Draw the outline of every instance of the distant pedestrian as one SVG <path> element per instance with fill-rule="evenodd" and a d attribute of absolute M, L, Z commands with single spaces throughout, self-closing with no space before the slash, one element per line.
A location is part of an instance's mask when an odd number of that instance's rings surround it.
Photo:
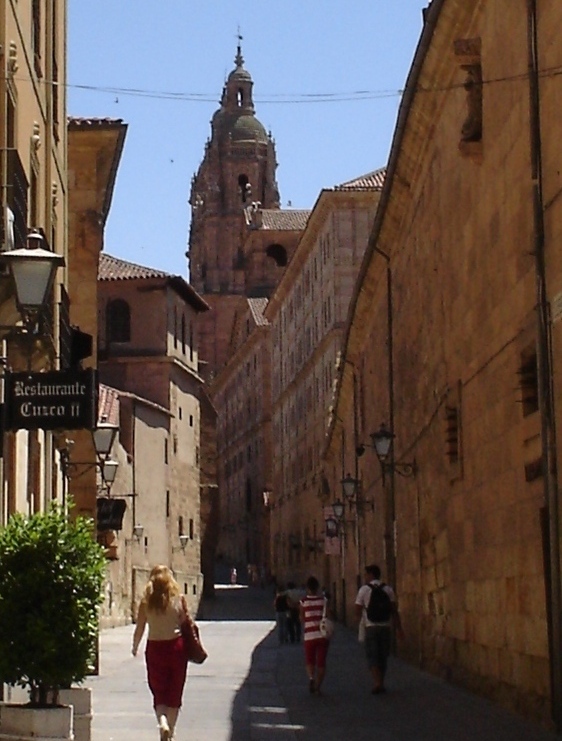
<path fill-rule="evenodd" d="M 276 615 L 276 619 L 279 644 L 284 644 L 288 642 L 288 631 L 287 627 L 288 615 L 288 603 L 286 590 L 284 589 L 283 585 L 278 585 L 274 601 L 274 607 Z"/>
<path fill-rule="evenodd" d="M 236 585 L 237 581 L 237 571 L 236 567 L 233 566 L 230 570 L 230 581 L 231 585 Z"/>
<path fill-rule="evenodd" d="M 293 581 L 288 581 L 287 586 L 288 614 L 288 632 L 290 643 L 299 643 L 301 639 L 300 604 L 301 599 L 305 596 L 306 592 L 305 590 L 298 589 Z"/>
<path fill-rule="evenodd" d="M 314 693 L 320 693 L 320 689 L 325 676 L 326 666 L 326 660 L 329 644 L 329 640 L 320 633 L 320 623 L 327 610 L 327 601 L 320 591 L 319 582 L 314 576 L 309 576 L 306 585 L 306 595 L 300 602 L 300 615 L 302 624 L 304 628 L 304 645 L 306 669 L 309 681 L 309 692 Z"/>
<path fill-rule="evenodd" d="M 392 642 L 392 630 L 395 629 L 397 635 L 402 639 L 403 633 L 395 594 L 392 588 L 381 581 L 381 571 L 377 565 L 373 564 L 365 568 L 367 583 L 360 588 L 356 596 L 355 605 L 356 618 L 365 626 L 365 637 L 364 641 L 366 657 L 373 679 L 372 694 L 380 694 L 385 692 L 385 678 Z"/>
<path fill-rule="evenodd" d="M 184 598 L 180 594 L 179 586 L 167 566 L 159 565 L 152 568 L 139 608 L 133 638 L 132 653 L 135 657 L 147 623 L 149 630 L 145 653 L 148 683 L 153 697 L 153 704 L 157 719 L 161 741 L 172 741 L 175 727 L 182 702 L 182 696 L 187 674 L 187 660 L 184 650 L 180 627 L 187 614 L 187 606 Z"/>

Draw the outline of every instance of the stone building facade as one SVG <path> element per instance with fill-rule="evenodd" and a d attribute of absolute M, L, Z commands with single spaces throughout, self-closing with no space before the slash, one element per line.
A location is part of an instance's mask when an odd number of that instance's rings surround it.
<path fill-rule="evenodd" d="M 368 538 L 358 560 L 352 542 L 330 562 L 330 580 L 348 585 L 348 602 L 353 596 L 357 562 L 380 561 L 398 592 L 407 637 L 401 653 L 427 669 L 465 685 L 527 715 L 562 726 L 559 474 L 561 449 L 554 432 L 560 423 L 560 396 L 562 266 L 558 241 L 562 221 L 559 100 L 562 81 L 550 71 L 562 64 L 559 36 L 562 8 L 558 2 L 509 3 L 504 0 L 433 0 L 425 15 L 425 25 L 405 89 L 380 204 L 351 306 L 324 469 L 332 492 L 337 490 L 340 475 L 341 431 L 347 432 L 344 453 L 352 460 L 359 443 L 365 444 L 364 453 L 356 462 L 362 497 L 375 505 L 364 525 Z M 382 421 L 393 428 L 393 450 L 383 470 L 369 444 Z"/>
<path fill-rule="evenodd" d="M 263 315 L 267 298 L 249 298 L 238 312 L 234 324 L 235 329 L 230 352 L 230 360 L 213 382 L 212 395 L 217 414 L 218 479 L 220 498 L 220 531 L 218 561 L 245 569 L 248 563 L 267 571 L 270 567 L 268 493 L 271 489 L 271 418 L 270 374 L 271 372 L 269 326 Z"/>
<path fill-rule="evenodd" d="M 101 254 L 99 268 L 98 307 L 99 316 L 98 355 L 101 381 L 119 390 L 121 408 L 132 404 L 136 410 L 130 413 L 136 428 L 153 426 L 163 429 L 163 422 L 149 421 L 153 416 L 167 414 L 166 428 L 157 444 L 147 434 L 145 448 L 139 449 L 140 441 L 124 444 L 133 461 L 133 492 L 136 512 L 144 515 L 142 564 L 138 562 L 138 570 L 143 572 L 132 582 L 144 582 L 146 575 L 146 555 L 158 557 L 173 568 L 180 583 L 184 583 L 193 603 L 197 604 L 202 593 L 200 517 L 200 403 L 202 380 L 198 373 L 197 324 L 199 315 L 209 307 L 183 278 Z M 140 499 L 141 473 L 143 480 L 152 482 L 144 499 Z M 143 467 L 148 461 L 154 461 L 149 470 Z"/>
<path fill-rule="evenodd" d="M 66 148 L 67 144 L 65 88 L 66 80 L 66 2 L 62 0 L 41 0 L 33 3 L 2 3 L 0 7 L 0 46 L 2 50 L 0 92 L 2 111 L 0 122 L 0 252 L 26 248 L 29 230 L 38 230 L 43 236 L 42 247 L 68 259 L 69 247 L 66 228 L 67 202 Z M 3 432 L 0 496 L 0 526 L 15 512 L 27 514 L 44 511 L 52 500 L 62 501 L 64 490 L 61 462 L 53 432 L 40 429 Z M 68 274 L 61 268 L 56 271 L 53 288 L 42 316 L 42 332 L 31 346 L 22 332 L 22 317 L 16 305 L 14 283 L 6 264 L 2 264 L 0 272 L 0 336 L 6 368 L 14 370 L 58 370 L 68 362 L 68 356 L 61 354 L 61 321 L 66 322 L 68 315 Z M 58 84 L 45 85 L 44 80 L 51 80 Z"/>
<path fill-rule="evenodd" d="M 265 316 L 271 326 L 271 393 L 272 445 L 271 556 L 273 573 L 283 581 L 304 582 L 310 573 L 317 573 L 324 583 L 329 575 L 326 570 L 323 506 L 326 502 L 326 491 L 322 471 L 322 455 L 333 396 L 333 381 L 349 304 L 378 203 L 385 170 L 378 170 L 339 186 L 321 192 L 313 209 L 296 251 L 265 311 Z"/>
<path fill-rule="evenodd" d="M 69 250 L 68 263 L 70 314 L 70 324 L 90 336 L 91 353 L 80 362 L 84 368 L 97 367 L 97 349 L 98 319 L 97 304 L 98 284 L 97 280 L 99 257 L 104 245 L 104 229 L 109 214 L 118 167 L 123 150 L 127 126 L 122 120 L 105 118 L 70 118 L 68 122 L 68 225 L 69 241 L 73 248 Z M 95 466 L 88 470 L 82 466 L 77 475 L 69 478 L 68 489 L 75 502 L 77 512 L 92 517 L 96 516 L 97 483 Z M 71 436 L 73 442 L 70 461 L 95 461 L 96 457 L 91 432 L 87 430 L 74 430 Z"/>

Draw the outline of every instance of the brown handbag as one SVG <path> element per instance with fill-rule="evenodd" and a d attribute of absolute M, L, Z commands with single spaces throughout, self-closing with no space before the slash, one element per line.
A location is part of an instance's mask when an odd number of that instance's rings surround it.
<path fill-rule="evenodd" d="M 188 661 L 198 664 L 202 664 L 207 659 L 208 655 L 201 642 L 198 626 L 196 624 L 189 615 L 184 599 L 181 599 L 186 616 L 180 625 L 180 629 L 183 641 L 184 651 Z"/>

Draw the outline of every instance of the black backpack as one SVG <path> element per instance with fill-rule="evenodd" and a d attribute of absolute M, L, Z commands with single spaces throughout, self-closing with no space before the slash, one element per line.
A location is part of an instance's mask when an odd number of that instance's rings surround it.
<path fill-rule="evenodd" d="M 368 584 L 371 589 L 371 594 L 367 610 L 367 619 L 372 623 L 386 623 L 390 621 L 393 610 L 392 602 L 388 593 L 384 588 L 384 582 L 378 585 Z"/>

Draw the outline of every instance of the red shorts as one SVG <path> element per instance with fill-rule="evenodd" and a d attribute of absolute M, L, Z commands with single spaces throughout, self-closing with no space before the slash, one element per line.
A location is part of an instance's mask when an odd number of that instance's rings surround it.
<path fill-rule="evenodd" d="M 325 668 L 326 664 L 326 659 L 329 645 L 329 641 L 325 638 L 314 638 L 316 639 L 304 640 L 305 660 L 307 666 L 315 666 L 320 669 Z"/>
<path fill-rule="evenodd" d="M 171 640 L 156 641 L 152 640 L 147 641 L 145 654 L 146 660 L 148 683 L 153 696 L 153 706 L 164 705 L 173 708 L 180 708 L 182 704 L 182 697 L 187 671 L 187 661 L 183 648 L 183 639 L 179 637 Z"/>

